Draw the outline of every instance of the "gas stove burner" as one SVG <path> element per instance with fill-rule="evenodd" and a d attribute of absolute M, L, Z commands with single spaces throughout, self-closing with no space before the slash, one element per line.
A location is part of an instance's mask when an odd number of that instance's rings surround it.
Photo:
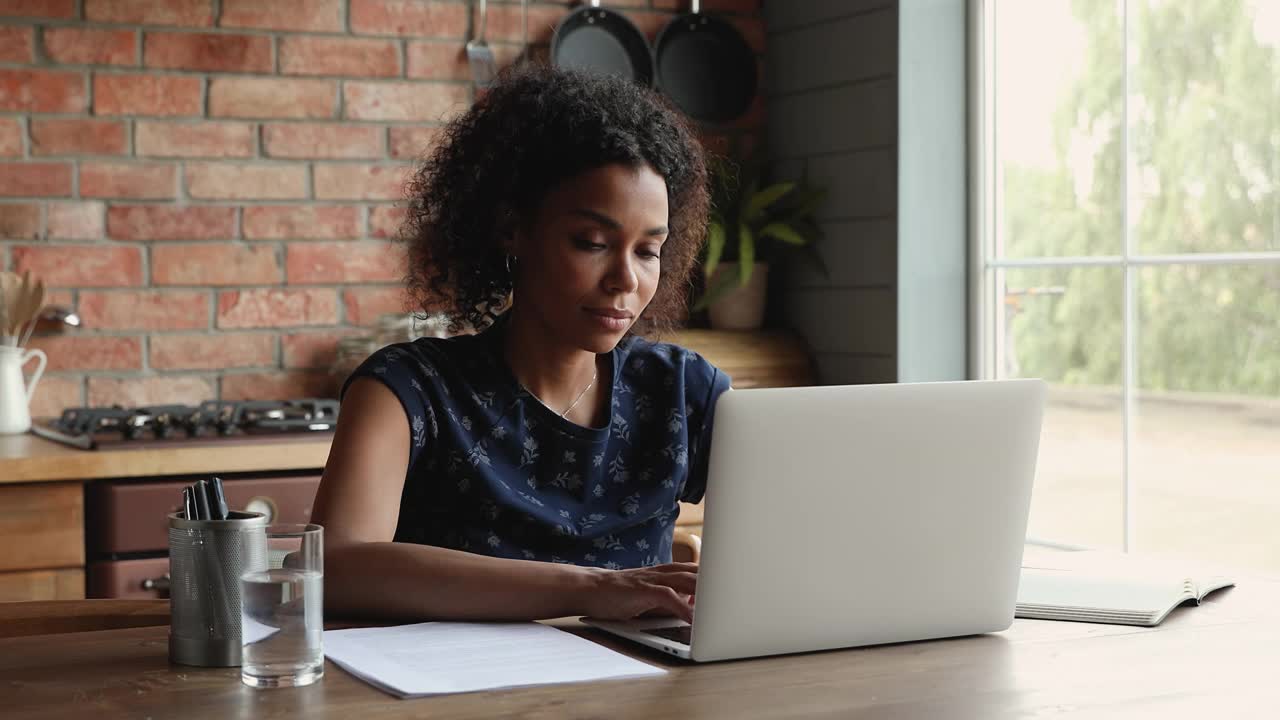
<path fill-rule="evenodd" d="M 331 431 L 335 428 L 339 405 L 336 400 L 308 398 L 282 401 L 207 401 L 196 407 L 184 405 L 164 405 L 129 408 L 120 406 L 65 409 L 60 418 L 47 425 L 32 425 L 33 432 L 42 437 L 86 449 L 93 449 L 103 444 L 170 441 L 253 435 L 286 434 Z"/>

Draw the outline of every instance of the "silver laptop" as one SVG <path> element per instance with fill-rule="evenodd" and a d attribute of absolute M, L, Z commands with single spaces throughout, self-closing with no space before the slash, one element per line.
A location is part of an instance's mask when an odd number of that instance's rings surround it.
<path fill-rule="evenodd" d="M 1038 379 L 739 390 L 722 394 L 716 405 L 694 623 L 654 618 L 619 622 L 583 618 L 586 623 L 686 659 L 709 661 L 910 641 L 1002 631 L 1012 624 L 1047 385 Z"/>

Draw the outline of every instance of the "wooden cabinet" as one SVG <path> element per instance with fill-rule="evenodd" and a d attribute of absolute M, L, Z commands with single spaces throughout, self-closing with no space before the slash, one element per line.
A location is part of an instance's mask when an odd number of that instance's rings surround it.
<path fill-rule="evenodd" d="M 815 380 L 812 356 L 804 342 L 799 336 L 787 331 L 733 331 L 683 330 L 665 339 L 695 351 L 729 375 L 735 388 L 776 387 L 813 385 Z"/>
<path fill-rule="evenodd" d="M 0 485 L 0 600 L 71 599 L 84 597 L 83 567 L 85 562 L 84 549 L 83 488 L 79 482 Z"/>

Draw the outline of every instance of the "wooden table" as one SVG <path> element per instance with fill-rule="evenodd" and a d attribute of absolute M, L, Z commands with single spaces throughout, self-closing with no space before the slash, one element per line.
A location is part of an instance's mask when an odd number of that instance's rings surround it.
<path fill-rule="evenodd" d="M 762 718 L 815 717 L 989 719 L 1033 717 L 1108 718 L 1280 718 L 1280 584 L 1249 580 L 1209 598 L 1203 606 L 1178 609 L 1158 628 L 1019 620 L 1007 632 L 963 638 L 700 665 L 689 664 L 607 637 L 572 620 L 553 622 L 671 671 L 660 677 L 397 700 L 328 664 L 324 680 L 308 688 L 257 691 L 240 683 L 237 669 L 196 669 L 168 665 L 165 627 L 0 639 L 0 707 L 8 720 L 79 717 L 102 718 L 471 718 Z"/>

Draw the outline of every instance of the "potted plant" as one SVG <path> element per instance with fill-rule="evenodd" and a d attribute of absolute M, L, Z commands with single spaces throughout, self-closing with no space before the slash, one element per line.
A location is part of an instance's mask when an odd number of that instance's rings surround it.
<path fill-rule="evenodd" d="M 811 186 L 806 180 L 766 183 L 759 163 L 749 162 L 740 171 L 738 165 L 728 160 L 718 160 L 711 163 L 712 206 L 703 265 L 706 293 L 694 304 L 693 311 L 708 310 L 711 327 L 718 329 L 757 329 L 763 324 L 768 272 L 771 263 L 787 253 L 799 252 L 815 263 L 825 275 L 826 269 L 812 245 L 823 235 L 812 214 L 825 195 L 825 190 Z"/>

